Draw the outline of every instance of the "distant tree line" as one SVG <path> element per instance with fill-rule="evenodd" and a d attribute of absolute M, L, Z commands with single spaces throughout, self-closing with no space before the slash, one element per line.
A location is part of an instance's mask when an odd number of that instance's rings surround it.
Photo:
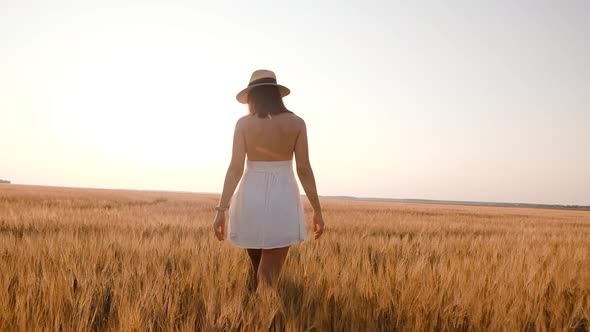
<path fill-rule="evenodd" d="M 8 184 L 12 183 L 10 181 L 6 180 L 0 179 L 0 183 Z"/>

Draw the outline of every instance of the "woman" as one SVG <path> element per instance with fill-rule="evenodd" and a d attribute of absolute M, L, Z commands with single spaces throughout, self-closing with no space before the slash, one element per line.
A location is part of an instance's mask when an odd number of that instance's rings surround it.
<path fill-rule="evenodd" d="M 280 272 L 290 246 L 308 239 L 304 221 L 304 213 L 299 191 L 292 167 L 293 154 L 296 160 L 296 169 L 299 179 L 313 209 L 313 224 L 315 239 L 319 239 L 325 228 L 313 172 L 309 161 L 307 136 L 305 122 L 285 107 L 281 98 L 291 93 L 289 89 L 278 84 L 274 72 L 266 70 L 257 70 L 252 75 L 248 86 L 235 97 L 241 104 L 248 104 L 249 114 L 239 119 L 235 127 L 231 162 L 226 175 L 222 194 L 218 205 L 214 225 L 215 234 L 218 240 L 226 239 L 225 211 L 229 209 L 228 241 L 236 247 L 246 249 L 257 277 L 258 284 L 273 285 Z M 246 170 L 244 173 L 244 161 L 247 156 Z M 239 187 L 234 195 L 238 182 Z"/>

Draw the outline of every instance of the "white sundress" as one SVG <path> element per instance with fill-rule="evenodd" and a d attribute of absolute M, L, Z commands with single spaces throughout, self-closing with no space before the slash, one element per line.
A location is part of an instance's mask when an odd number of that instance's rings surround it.
<path fill-rule="evenodd" d="M 246 168 L 239 185 L 231 200 L 229 211 L 227 238 L 230 243 L 239 248 L 251 248 L 270 249 L 294 245 L 307 239 L 303 206 L 298 185 L 293 172 L 293 161 L 248 161 L 246 163 Z"/>

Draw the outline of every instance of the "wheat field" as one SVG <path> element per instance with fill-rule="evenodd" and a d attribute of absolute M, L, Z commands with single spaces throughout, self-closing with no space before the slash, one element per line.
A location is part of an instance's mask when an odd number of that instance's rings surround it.
<path fill-rule="evenodd" d="M 262 331 L 267 330 L 314 331 L 588 331 L 590 318 L 590 212 L 515 208 L 476 207 L 331 200 L 322 201 L 327 230 L 320 241 L 309 240 L 291 248 L 276 290 L 252 290 L 248 287 L 249 263 L 246 252 L 214 239 L 211 227 L 218 195 L 0 185 L 0 331 Z"/>

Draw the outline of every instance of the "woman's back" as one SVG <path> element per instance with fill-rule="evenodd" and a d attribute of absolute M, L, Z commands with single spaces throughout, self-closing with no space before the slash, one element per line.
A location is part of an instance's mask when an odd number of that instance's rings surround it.
<path fill-rule="evenodd" d="M 267 118 L 260 118 L 254 115 L 248 115 L 239 120 L 242 134 L 245 142 L 247 159 L 251 161 L 269 161 L 292 160 L 298 137 L 304 126 L 303 120 L 295 114 L 286 111 L 285 113 L 277 114 Z"/>

